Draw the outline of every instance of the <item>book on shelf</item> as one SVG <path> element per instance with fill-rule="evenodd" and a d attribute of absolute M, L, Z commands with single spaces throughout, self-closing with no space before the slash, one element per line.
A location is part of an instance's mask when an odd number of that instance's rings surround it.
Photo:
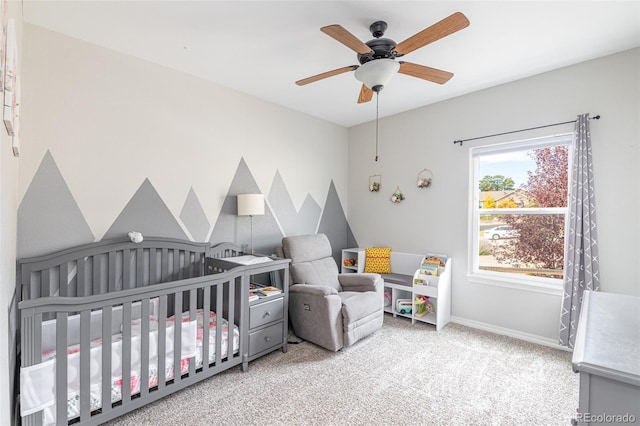
<path fill-rule="evenodd" d="M 428 254 L 423 261 L 424 262 L 432 263 L 436 263 L 440 266 L 443 267 L 445 266 L 447 261 L 447 257 L 446 255 L 438 254 L 439 255 L 432 254 Z"/>
<path fill-rule="evenodd" d="M 416 285 L 428 285 L 428 283 L 425 279 L 421 278 L 414 278 L 413 284 Z"/>
<path fill-rule="evenodd" d="M 252 291 L 253 292 L 249 292 L 249 300 L 250 302 L 256 300 L 257 300 L 261 297 L 259 295 Z"/>
<path fill-rule="evenodd" d="M 421 265 L 420 269 L 420 273 L 424 275 L 437 276 L 439 275 L 439 262 L 433 262 L 425 260 Z"/>

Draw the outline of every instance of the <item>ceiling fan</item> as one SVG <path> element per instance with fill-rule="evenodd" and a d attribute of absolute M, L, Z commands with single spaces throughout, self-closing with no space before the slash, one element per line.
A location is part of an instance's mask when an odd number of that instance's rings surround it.
<path fill-rule="evenodd" d="M 375 21 L 369 28 L 374 38 L 365 43 L 360 40 L 340 25 L 333 25 L 322 27 L 321 31 L 356 52 L 360 65 L 351 65 L 323 73 L 297 81 L 297 85 L 301 86 L 347 72 L 354 71 L 355 78 L 363 83 L 358 99 L 358 103 L 369 102 L 373 96 L 373 92 L 379 93 L 396 72 L 440 84 L 446 83 L 454 75 L 449 72 L 405 61 L 396 61 L 396 59 L 469 26 L 469 21 L 463 13 L 456 12 L 405 40 L 399 43 L 387 38 L 382 38 L 387 28 L 387 23 L 383 21 Z"/>

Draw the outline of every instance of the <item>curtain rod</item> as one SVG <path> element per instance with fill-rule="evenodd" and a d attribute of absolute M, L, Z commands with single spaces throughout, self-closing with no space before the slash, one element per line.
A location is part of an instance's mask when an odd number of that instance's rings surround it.
<path fill-rule="evenodd" d="M 512 131 L 483 136 L 472 138 L 460 140 L 456 140 L 452 143 L 457 144 L 459 143 L 462 147 L 463 142 L 475 140 L 503 135 L 520 132 L 550 127 L 567 124 L 574 123 L 578 120 L 568 121 L 564 122 L 545 125 Z M 600 115 L 596 115 L 588 119 L 600 119 Z"/>

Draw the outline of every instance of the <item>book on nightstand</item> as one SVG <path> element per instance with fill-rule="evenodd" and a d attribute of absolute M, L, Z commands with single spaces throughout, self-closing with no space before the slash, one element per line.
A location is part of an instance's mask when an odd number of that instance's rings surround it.
<path fill-rule="evenodd" d="M 261 287 L 256 290 L 256 292 L 261 296 L 265 296 L 263 297 L 270 296 L 280 294 L 282 293 L 282 290 L 276 287 Z"/>

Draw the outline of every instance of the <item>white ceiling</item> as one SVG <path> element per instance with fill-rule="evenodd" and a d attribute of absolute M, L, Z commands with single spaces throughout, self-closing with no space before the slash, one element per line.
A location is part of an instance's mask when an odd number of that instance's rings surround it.
<path fill-rule="evenodd" d="M 374 119 L 376 103 L 356 104 L 361 85 L 350 72 L 300 87 L 294 84 L 296 80 L 345 66 L 357 64 L 356 53 L 318 30 L 325 25 L 339 24 L 363 41 L 373 38 L 367 27 L 375 21 L 384 20 L 389 24 L 385 37 L 400 42 L 458 10 L 470 20 L 469 27 L 406 55 L 404 60 L 453 72 L 455 76 L 443 86 L 404 75 L 397 74 L 380 94 L 380 117 L 391 115 L 496 85 L 587 60 L 640 46 L 640 1 L 257 1 L 120 1 L 76 0 L 67 2 L 23 0 L 23 17 L 26 22 L 176 69 L 266 100 L 348 127 Z"/>

